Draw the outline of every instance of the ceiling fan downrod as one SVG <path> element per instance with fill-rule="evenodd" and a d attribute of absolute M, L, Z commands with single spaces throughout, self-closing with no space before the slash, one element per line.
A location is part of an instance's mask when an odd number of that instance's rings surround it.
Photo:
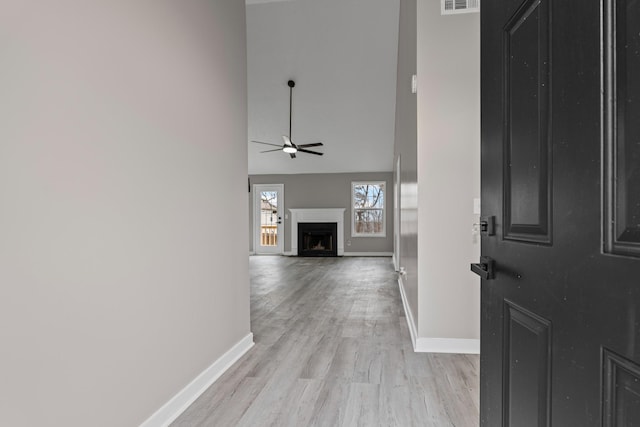
<path fill-rule="evenodd" d="M 292 139 L 292 131 L 291 133 L 292 125 L 292 91 L 294 86 L 295 88 L 295 82 L 292 80 L 288 80 L 288 85 L 290 89 L 290 114 L 289 133 L 289 138 Z"/>

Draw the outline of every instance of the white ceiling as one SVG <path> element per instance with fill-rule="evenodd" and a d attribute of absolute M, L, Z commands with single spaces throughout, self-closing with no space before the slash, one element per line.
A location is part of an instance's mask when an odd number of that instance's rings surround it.
<path fill-rule="evenodd" d="M 258 153 L 270 147 L 249 142 L 249 174 L 326 173 L 343 172 L 388 171 L 393 170 L 393 146 L 394 132 L 399 0 L 297 0 L 293 1 L 247 0 L 248 92 L 248 140 L 258 140 L 280 144 L 289 127 L 289 78 L 297 82 L 293 94 L 293 120 L 292 135 L 294 143 L 301 144 L 321 141 L 326 145 L 318 148 L 325 156 L 299 154 L 293 159 L 283 152 Z"/>

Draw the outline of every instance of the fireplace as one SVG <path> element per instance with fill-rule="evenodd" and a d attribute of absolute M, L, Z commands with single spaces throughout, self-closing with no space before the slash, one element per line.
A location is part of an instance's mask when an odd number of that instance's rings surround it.
<path fill-rule="evenodd" d="M 298 245 L 300 240 L 298 237 L 299 223 L 337 223 L 337 233 L 334 238 L 333 244 L 337 249 L 337 256 L 344 256 L 344 224 L 345 208 L 292 208 L 288 210 L 291 212 L 291 231 L 289 234 L 290 237 L 291 251 L 290 255 L 297 256 L 300 254 Z"/>
<path fill-rule="evenodd" d="M 308 256 L 323 257 L 328 256 L 333 257 L 337 256 L 337 223 L 298 223 L 298 256 Z"/>

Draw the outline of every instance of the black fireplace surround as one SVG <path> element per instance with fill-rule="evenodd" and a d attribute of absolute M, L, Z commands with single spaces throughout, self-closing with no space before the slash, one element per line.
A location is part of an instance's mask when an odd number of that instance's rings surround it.
<path fill-rule="evenodd" d="M 317 257 L 337 257 L 337 223 L 298 223 L 298 256 Z"/>

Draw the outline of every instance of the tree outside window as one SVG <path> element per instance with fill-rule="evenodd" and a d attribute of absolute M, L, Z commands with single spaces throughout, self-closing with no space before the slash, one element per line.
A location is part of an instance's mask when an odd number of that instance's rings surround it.
<path fill-rule="evenodd" d="M 386 235 L 385 222 L 385 182 L 352 182 L 352 236 L 367 237 L 383 237 Z"/>

